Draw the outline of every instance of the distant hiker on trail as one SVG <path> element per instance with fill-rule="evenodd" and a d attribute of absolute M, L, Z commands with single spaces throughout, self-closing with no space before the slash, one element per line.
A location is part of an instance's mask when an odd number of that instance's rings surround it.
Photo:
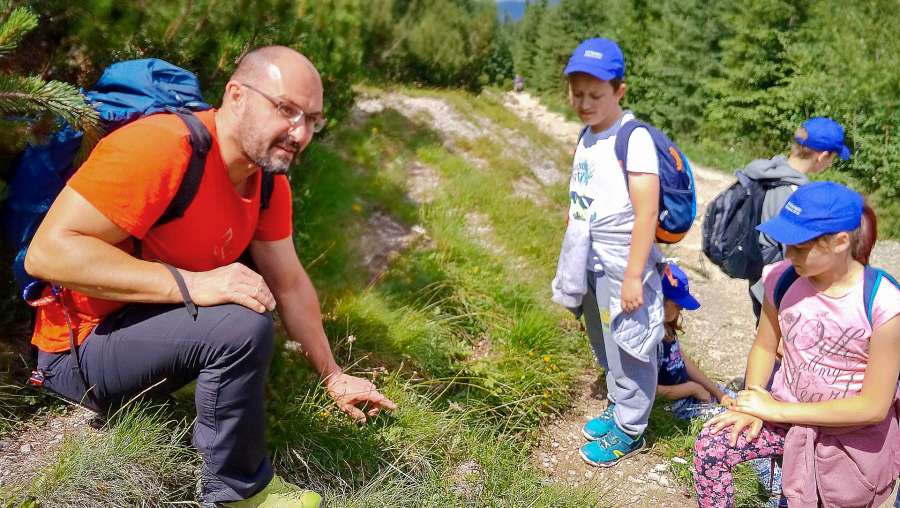
<path fill-rule="evenodd" d="M 875 213 L 865 207 L 860 194 L 833 182 L 815 182 L 803 186 L 793 193 L 778 215 L 757 228 L 775 241 L 787 245 L 786 260 L 768 266 L 763 276 L 765 291 L 762 316 L 748 360 L 745 389 L 739 392 L 732 410 L 709 420 L 695 443 L 694 480 L 700 507 L 732 507 L 734 502 L 732 468 L 739 463 L 762 457 L 783 456 L 782 491 L 791 507 L 879 506 L 890 496 L 900 470 L 900 389 L 900 285 L 888 274 L 865 263 L 875 239 Z M 775 373 L 770 391 L 765 388 L 772 374 L 779 344 L 783 349 L 783 363 Z"/>
<path fill-rule="evenodd" d="M 707 377 L 690 358 L 682 353 L 678 339 L 678 333 L 682 331 L 682 310 L 696 310 L 700 308 L 700 304 L 690 292 L 687 275 L 676 263 L 668 262 L 663 272 L 662 289 L 664 296 L 665 328 L 665 336 L 659 347 L 658 358 L 658 378 L 657 395 L 673 401 L 672 412 L 675 417 L 682 419 L 704 418 L 717 414 L 734 403 L 734 393 L 730 393 Z"/>
<path fill-rule="evenodd" d="M 286 174 L 295 158 L 323 126 L 323 90 L 319 73 L 307 58 L 288 47 L 272 46 L 253 50 L 243 58 L 226 85 L 220 109 L 195 113 L 212 139 L 198 192 L 182 217 L 152 228 L 172 200 L 192 153 L 186 124 L 173 114 L 157 114 L 132 122 L 104 138 L 57 197 L 27 252 L 26 271 L 63 289 L 55 302 L 39 307 L 32 341 L 39 349 L 38 366 L 45 388 L 96 410 L 106 410 L 148 389 L 151 394 L 167 394 L 196 379 L 195 401 L 197 412 L 192 441 L 203 457 L 201 503 L 211 506 L 257 506 L 265 502 L 278 506 L 319 507 L 320 497 L 275 477 L 265 440 L 265 386 L 273 349 L 273 311 L 277 306 L 286 331 L 299 344 L 339 407 L 359 422 L 396 406 L 366 380 L 345 374 L 336 363 L 323 329 L 317 294 L 299 260 L 292 237 L 291 189 Z M 265 172 L 276 176 L 268 208 L 259 209 Z M 246 267 L 237 260 L 248 249 L 257 270 Z"/>
<path fill-rule="evenodd" d="M 570 183 L 570 203 L 567 228 L 553 285 L 553 300 L 584 317 L 588 336 L 597 359 L 606 371 L 609 405 L 601 415 L 589 421 L 581 431 L 591 441 L 580 449 L 583 459 L 593 465 L 610 466 L 645 447 L 644 434 L 656 393 L 657 381 L 657 347 L 664 334 L 663 296 L 658 266 L 663 256 L 654 242 L 660 197 L 659 162 L 653 138 L 645 128 L 635 129 L 628 143 L 626 168 L 621 168 L 614 150 L 616 136 L 623 123 L 633 120 L 634 116 L 621 108 L 620 103 L 627 89 L 623 79 L 625 67 L 624 56 L 616 43 L 608 39 L 588 39 L 575 49 L 565 69 L 572 107 L 587 127 L 576 148 Z"/>
<path fill-rule="evenodd" d="M 777 215 L 797 187 L 808 183 L 808 175 L 822 172 L 831 166 L 836 156 L 846 160 L 850 158 L 850 150 L 845 144 L 844 128 L 833 119 L 815 116 L 804 122 L 794 133 L 789 156 L 777 155 L 769 159 L 758 159 L 751 162 L 738 173 L 739 184 L 725 191 L 709 205 L 704 223 L 704 249 L 709 257 L 730 276 L 748 280 L 754 313 L 758 321 L 761 312 L 763 289 L 760 278 L 762 267 L 784 259 L 785 246 L 763 233 L 758 232 L 753 228 Z M 742 200 L 726 197 L 730 193 L 745 193 L 751 185 L 745 212 L 731 215 L 724 207 L 736 207 Z M 731 255 L 740 259 L 720 259 Z M 743 177 L 751 181 L 740 185 Z M 722 222 L 732 216 L 731 223 Z M 739 243 L 744 245 L 740 249 L 735 248 Z"/>
<path fill-rule="evenodd" d="M 513 90 L 518 93 L 524 91 L 524 78 L 520 74 L 516 74 L 513 81 Z"/>

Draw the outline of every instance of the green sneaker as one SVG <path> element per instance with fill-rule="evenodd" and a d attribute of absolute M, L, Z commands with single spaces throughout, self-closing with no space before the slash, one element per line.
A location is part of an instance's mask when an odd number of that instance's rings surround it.
<path fill-rule="evenodd" d="M 244 500 L 221 503 L 228 508 L 320 508 L 323 499 L 318 493 L 303 489 L 284 480 L 276 474 L 269 484 L 262 490 L 250 498 Z"/>

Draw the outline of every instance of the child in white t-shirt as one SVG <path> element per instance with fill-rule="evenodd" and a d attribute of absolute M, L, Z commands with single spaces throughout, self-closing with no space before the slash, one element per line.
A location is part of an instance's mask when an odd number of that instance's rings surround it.
<path fill-rule="evenodd" d="M 603 413 L 586 424 L 581 432 L 591 441 L 580 449 L 583 459 L 593 465 L 610 466 L 645 447 L 643 435 L 655 397 L 657 377 L 657 347 L 663 336 L 663 306 L 658 265 L 663 257 L 655 243 L 659 197 L 658 160 L 654 143 L 647 129 L 635 129 L 628 142 L 626 168 L 619 164 L 614 149 L 616 134 L 623 123 L 633 120 L 634 114 L 622 110 L 620 103 L 627 88 L 624 82 L 624 56 L 616 43 L 608 39 L 589 39 L 580 44 L 573 53 L 565 70 L 568 79 L 571 104 L 586 126 L 575 150 L 570 186 L 570 204 L 567 230 L 554 283 L 554 300 L 584 316 L 589 339 L 598 361 L 606 370 L 609 405 Z M 585 281 L 584 291 L 575 298 L 560 297 L 564 286 Z"/>

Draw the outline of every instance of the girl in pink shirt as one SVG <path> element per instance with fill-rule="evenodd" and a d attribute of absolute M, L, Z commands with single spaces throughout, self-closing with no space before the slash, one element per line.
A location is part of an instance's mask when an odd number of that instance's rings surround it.
<path fill-rule="evenodd" d="M 889 496 L 900 467 L 900 431 L 898 425 L 900 357 L 900 290 L 890 277 L 858 262 L 869 257 L 857 251 L 871 249 L 873 228 L 862 228 L 863 199 L 849 188 L 830 182 L 817 182 L 799 188 L 776 217 L 757 228 L 787 246 L 787 259 L 768 267 L 764 277 L 766 291 L 762 318 L 748 361 L 745 390 L 739 393 L 733 409 L 710 420 L 695 443 L 694 478 L 700 507 L 733 507 L 734 492 L 731 470 L 735 464 L 757 458 L 784 455 L 784 492 L 793 506 L 877 506 Z M 785 353 L 781 367 L 775 374 L 771 392 L 763 389 L 770 377 L 779 343 Z M 865 281 L 879 281 L 867 290 Z"/>

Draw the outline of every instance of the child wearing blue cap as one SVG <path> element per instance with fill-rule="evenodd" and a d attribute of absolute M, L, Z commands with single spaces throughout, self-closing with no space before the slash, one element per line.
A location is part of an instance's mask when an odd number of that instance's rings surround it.
<path fill-rule="evenodd" d="M 900 386 L 900 287 L 889 274 L 858 261 L 867 257 L 863 222 L 864 206 L 861 195 L 835 182 L 816 182 L 798 188 L 775 218 L 757 228 L 787 246 L 787 259 L 768 267 L 763 276 L 765 291 L 762 317 L 748 361 L 745 390 L 738 393 L 733 409 L 708 421 L 695 444 L 694 479 L 700 507 L 733 507 L 734 491 L 731 469 L 738 463 L 761 457 L 783 456 L 782 491 L 791 506 L 880 506 L 890 495 L 900 467 Z M 783 364 L 774 374 L 770 392 L 764 388 L 772 374 L 779 344 L 783 350 Z"/>
<path fill-rule="evenodd" d="M 620 103 L 627 89 L 624 79 L 625 61 L 622 51 L 614 41 L 602 37 L 584 40 L 573 52 L 564 71 L 568 78 L 570 103 L 586 126 L 575 150 L 570 183 L 570 203 L 567 226 L 553 287 L 553 300 L 572 310 L 579 317 L 583 312 L 588 336 L 596 358 L 606 371 L 609 405 L 602 414 L 588 422 L 581 431 L 590 442 L 581 448 L 581 455 L 589 464 L 607 467 L 641 450 L 647 444 L 643 436 L 655 398 L 657 382 L 657 347 L 663 336 L 663 304 L 659 266 L 662 256 L 655 242 L 660 191 L 659 182 L 659 162 L 653 140 L 647 129 L 636 129 L 629 139 L 625 167 L 621 166 L 615 152 L 616 135 L 623 123 L 633 120 L 635 115 L 622 109 Z"/>
<path fill-rule="evenodd" d="M 662 287 L 664 298 L 665 326 L 665 336 L 659 347 L 658 360 L 658 378 L 657 395 L 673 401 L 672 412 L 677 418 L 688 419 L 707 417 L 721 412 L 721 407 L 731 407 L 734 401 L 732 397 L 702 372 L 686 355 L 682 354 L 677 334 L 682 331 L 682 310 L 696 310 L 700 308 L 700 304 L 690 292 L 687 275 L 676 263 L 668 262 L 663 272 Z"/>
<path fill-rule="evenodd" d="M 850 149 L 845 145 L 845 129 L 835 120 L 825 117 L 814 117 L 807 120 L 794 132 L 789 156 L 777 155 L 769 159 L 758 159 L 749 163 L 742 171 L 748 178 L 766 183 L 760 218 L 760 224 L 777 215 L 792 193 L 800 186 L 809 183 L 808 175 L 819 173 L 829 168 L 837 157 L 847 161 L 851 154 Z M 757 235 L 763 265 L 771 264 L 784 259 L 784 246 L 765 233 L 753 231 L 748 233 Z M 755 315 L 759 318 L 762 306 L 763 287 L 758 278 L 754 278 L 749 281 L 751 298 Z"/>

